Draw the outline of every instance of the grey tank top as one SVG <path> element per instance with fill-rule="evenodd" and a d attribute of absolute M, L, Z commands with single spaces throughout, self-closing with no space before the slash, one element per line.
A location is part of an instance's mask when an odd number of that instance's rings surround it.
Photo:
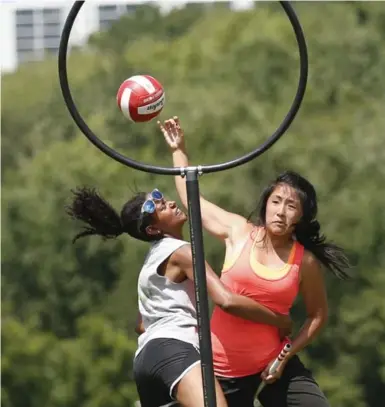
<path fill-rule="evenodd" d="M 158 274 L 158 268 L 171 254 L 182 246 L 190 243 L 172 238 L 164 238 L 161 240 L 153 243 L 147 255 L 140 273 L 138 281 L 138 295 L 139 311 L 142 317 L 145 332 L 138 337 L 138 348 L 135 355 L 136 356 L 150 340 L 157 338 L 172 338 L 193 344 L 197 349 L 199 345 L 197 330 L 197 324 L 195 302 L 194 285 L 192 281 L 187 279 L 180 283 L 174 283 L 167 278 Z"/>

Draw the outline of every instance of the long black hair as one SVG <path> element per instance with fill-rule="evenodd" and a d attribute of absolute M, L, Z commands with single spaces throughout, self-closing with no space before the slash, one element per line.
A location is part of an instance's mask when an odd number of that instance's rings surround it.
<path fill-rule="evenodd" d="M 66 212 L 72 219 L 79 220 L 85 224 L 83 230 L 74 237 L 73 242 L 82 237 L 92 235 L 98 235 L 106 239 L 112 239 L 126 233 L 135 238 L 144 241 L 152 241 L 160 239 L 162 236 L 151 236 L 146 233 L 145 228 L 151 224 L 151 216 L 147 214 L 141 214 L 141 208 L 146 199 L 146 193 L 142 192 L 137 193 L 129 200 L 124 205 L 119 215 L 109 202 L 108 202 L 97 192 L 95 188 L 83 187 L 79 187 L 72 191 L 73 195 L 73 200 L 66 208 Z"/>
<path fill-rule="evenodd" d="M 266 211 L 267 201 L 278 184 L 286 184 L 295 189 L 300 199 L 302 207 L 303 214 L 300 220 L 295 227 L 294 232 L 296 240 L 300 243 L 316 257 L 324 266 L 338 277 L 342 279 L 346 279 L 350 277 L 347 271 L 350 267 L 349 261 L 343 248 L 340 247 L 333 243 L 326 241 L 326 237 L 320 231 L 320 224 L 316 218 L 318 210 L 316 190 L 311 183 L 299 174 L 293 171 L 286 171 L 278 176 L 262 193 L 257 208 L 257 224 L 263 226 L 266 224 Z"/>

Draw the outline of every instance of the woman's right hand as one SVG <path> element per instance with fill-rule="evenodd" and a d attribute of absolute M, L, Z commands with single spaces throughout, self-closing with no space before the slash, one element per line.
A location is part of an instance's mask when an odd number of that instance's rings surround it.
<path fill-rule="evenodd" d="M 179 150 L 184 150 L 184 133 L 182 128 L 181 128 L 179 119 L 176 115 L 171 119 L 165 120 L 163 124 L 159 121 L 157 122 L 159 127 L 162 132 L 166 142 L 169 146 L 172 151 Z"/>

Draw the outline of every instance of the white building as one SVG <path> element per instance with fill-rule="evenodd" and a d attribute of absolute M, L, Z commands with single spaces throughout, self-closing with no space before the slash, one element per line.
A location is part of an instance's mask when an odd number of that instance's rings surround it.
<path fill-rule="evenodd" d="M 9 72 L 15 70 L 18 64 L 27 61 L 42 60 L 46 54 L 57 54 L 63 25 L 73 4 L 71 0 L 0 0 L 1 13 L 0 18 L 0 28 L 1 72 Z M 77 17 L 70 36 L 69 45 L 83 45 L 91 33 L 107 28 L 111 23 L 125 13 L 133 11 L 138 4 L 145 2 L 145 0 L 133 0 L 129 1 L 119 0 L 87 0 L 81 9 Z M 188 0 L 154 0 L 164 12 L 188 2 Z M 234 7 L 242 7 L 251 1 L 248 0 L 238 0 L 231 2 Z M 212 2 L 217 0 L 195 0 L 190 3 Z"/>
<path fill-rule="evenodd" d="M 73 4 L 71 1 L 59 0 L 47 0 L 31 1 L 23 0 L 17 1 L 1 0 L 0 34 L 1 48 L 1 63 L 2 71 L 8 72 L 14 70 L 18 64 L 27 61 L 42 60 L 46 54 L 57 54 L 63 25 Z M 83 45 L 91 33 L 107 28 L 111 22 L 117 19 L 123 14 L 134 10 L 138 2 L 117 0 L 113 1 L 86 1 L 79 13 L 72 29 L 69 44 Z"/>

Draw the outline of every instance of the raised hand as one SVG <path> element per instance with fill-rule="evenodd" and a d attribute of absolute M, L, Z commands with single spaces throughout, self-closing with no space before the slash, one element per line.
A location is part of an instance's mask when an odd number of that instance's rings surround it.
<path fill-rule="evenodd" d="M 169 146 L 172 151 L 180 149 L 184 149 L 184 133 L 180 125 L 179 117 L 175 116 L 171 119 L 165 120 L 163 124 L 159 120 L 157 123 L 164 137 L 166 142 Z"/>

